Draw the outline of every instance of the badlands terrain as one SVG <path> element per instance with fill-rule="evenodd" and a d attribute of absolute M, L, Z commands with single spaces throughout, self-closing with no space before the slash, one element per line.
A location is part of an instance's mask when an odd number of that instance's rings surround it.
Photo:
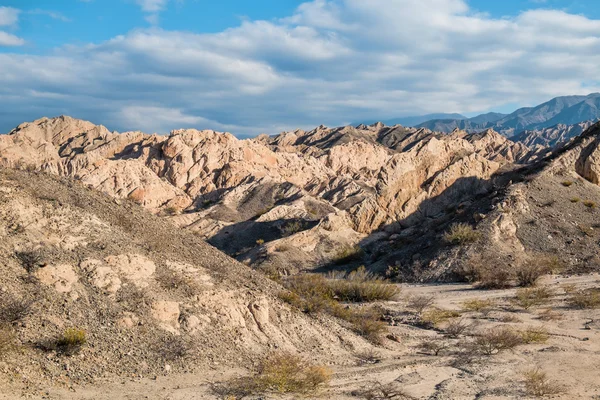
<path fill-rule="evenodd" d="M 2 260 L 0 278 L 0 398 L 132 399 L 277 398 L 453 399 L 600 398 L 597 368 L 600 362 L 600 260 L 598 253 L 600 221 L 600 125 L 591 122 L 525 131 L 511 140 L 491 129 L 470 133 L 456 129 L 449 133 L 379 124 L 317 129 L 240 140 L 228 133 L 177 129 L 168 136 L 111 132 L 102 126 L 64 116 L 22 124 L 0 138 L 0 207 Z M 315 391 L 283 395 L 282 385 L 256 385 L 268 360 L 298 355 L 319 372 Z"/>

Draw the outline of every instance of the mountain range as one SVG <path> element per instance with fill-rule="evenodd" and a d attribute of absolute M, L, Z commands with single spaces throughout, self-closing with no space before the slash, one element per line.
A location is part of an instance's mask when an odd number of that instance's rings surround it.
<path fill-rule="evenodd" d="M 462 117 L 458 114 L 447 114 L 442 117 L 434 117 L 422 122 L 415 122 L 436 115 L 431 114 L 420 117 L 411 117 L 395 119 L 383 122 L 388 125 L 392 125 L 398 123 L 405 126 L 413 126 L 419 128 L 426 128 L 433 131 L 449 133 L 456 129 L 464 130 L 468 132 L 476 132 L 488 129 L 493 129 L 505 136 L 512 137 L 526 131 L 540 130 L 561 124 L 568 125 L 573 125 L 586 121 L 595 121 L 600 119 L 600 93 L 593 93 L 586 96 L 578 95 L 557 97 L 534 107 L 527 107 L 521 108 L 509 114 L 496 113 L 492 112 L 470 118 Z"/>

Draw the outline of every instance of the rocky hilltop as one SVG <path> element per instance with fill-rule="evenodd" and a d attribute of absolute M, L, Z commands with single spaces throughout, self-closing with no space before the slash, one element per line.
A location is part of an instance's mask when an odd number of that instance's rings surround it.
<path fill-rule="evenodd" d="M 381 125 L 333 128 L 321 126 L 309 132 L 299 131 L 287 132 L 271 137 L 264 135 L 250 140 L 240 140 L 230 134 L 211 131 L 177 130 L 166 136 L 150 135 L 139 132 L 112 133 L 104 127 L 64 116 L 25 123 L 0 138 L 0 164 L 9 167 L 19 166 L 72 178 L 116 198 L 131 198 L 153 212 L 167 215 L 177 225 L 197 232 L 217 247 L 245 261 L 260 264 L 266 259 L 278 259 L 278 248 L 294 248 L 286 257 L 297 261 L 298 268 L 313 268 L 336 259 L 342 249 L 354 246 L 375 231 L 397 232 L 444 213 L 447 209 L 490 189 L 490 177 L 502 169 L 536 160 L 545 149 L 511 141 L 491 130 L 472 135 L 457 130 L 448 135 L 420 129 Z"/>

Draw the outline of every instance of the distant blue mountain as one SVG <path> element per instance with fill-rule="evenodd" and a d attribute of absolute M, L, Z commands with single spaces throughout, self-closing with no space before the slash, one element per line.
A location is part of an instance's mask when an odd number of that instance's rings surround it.
<path fill-rule="evenodd" d="M 398 125 L 398 124 L 406 127 L 410 127 L 418 125 L 427 121 L 438 119 L 455 119 L 459 120 L 468 118 L 463 115 L 454 113 L 449 114 L 447 113 L 436 113 L 419 116 L 414 116 L 402 117 L 391 119 L 379 121 L 365 121 L 357 123 L 353 123 L 354 126 L 361 124 L 369 125 L 377 122 L 381 122 L 388 126 Z"/>
<path fill-rule="evenodd" d="M 419 124 L 416 126 L 442 132 L 450 132 L 456 128 L 471 131 L 479 131 L 491 128 L 506 136 L 510 137 L 527 130 L 538 130 L 560 124 L 570 125 L 600 118 L 600 93 L 593 93 L 586 96 L 566 96 L 558 97 L 534 107 L 521 108 L 508 115 L 496 113 L 483 114 L 472 118 L 456 119 L 434 119 Z"/>

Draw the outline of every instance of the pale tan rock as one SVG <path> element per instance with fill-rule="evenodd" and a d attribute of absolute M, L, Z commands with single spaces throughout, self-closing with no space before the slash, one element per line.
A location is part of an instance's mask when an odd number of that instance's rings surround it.
<path fill-rule="evenodd" d="M 108 266 L 126 280 L 132 282 L 135 286 L 143 288 L 148 286 L 149 280 L 155 272 L 156 266 L 153 261 L 141 255 L 135 254 L 123 254 L 121 255 L 105 257 L 105 261 Z"/>
<path fill-rule="evenodd" d="M 35 273 L 36 277 L 44 284 L 49 286 L 53 286 L 56 291 L 60 293 L 67 293 L 71 292 L 73 285 L 77 282 L 79 278 L 77 274 L 69 264 L 61 264 L 59 265 L 52 265 L 37 269 Z"/>
<path fill-rule="evenodd" d="M 178 334 L 180 326 L 179 320 L 180 312 L 179 303 L 172 301 L 157 301 L 152 304 L 151 311 L 152 316 L 159 322 L 161 327 L 167 331 L 174 334 Z"/>

